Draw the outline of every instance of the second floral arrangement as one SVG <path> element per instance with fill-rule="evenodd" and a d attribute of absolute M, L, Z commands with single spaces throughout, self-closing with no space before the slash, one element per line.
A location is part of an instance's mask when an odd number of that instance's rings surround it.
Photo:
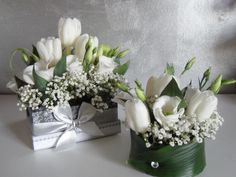
<path fill-rule="evenodd" d="M 236 80 L 224 80 L 220 74 L 213 82 L 209 84 L 211 69 L 210 67 L 204 72 L 202 77 L 199 81 L 199 88 L 193 87 L 192 82 L 185 86 L 181 86 L 180 79 L 184 73 L 191 69 L 192 66 L 195 62 L 195 57 L 187 62 L 184 69 L 180 75 L 175 76 L 175 69 L 173 65 L 168 64 L 164 71 L 164 74 L 158 77 L 154 76 L 150 77 L 147 84 L 145 93 L 140 82 L 136 80 L 134 90 L 127 85 L 121 83 L 117 86 L 127 94 L 122 94 L 117 96 L 114 100 L 123 105 L 125 109 L 126 117 L 126 122 L 131 131 L 131 148 L 128 163 L 137 169 L 151 175 L 161 177 L 180 177 L 185 176 L 192 177 L 202 172 L 205 167 L 205 157 L 204 142 L 206 138 L 215 139 L 216 134 L 224 120 L 219 114 L 217 110 L 218 100 L 216 96 L 222 86 L 236 83 Z"/>

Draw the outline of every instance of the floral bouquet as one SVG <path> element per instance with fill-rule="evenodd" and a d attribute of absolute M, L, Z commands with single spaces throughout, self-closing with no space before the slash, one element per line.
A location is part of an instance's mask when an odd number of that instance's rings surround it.
<path fill-rule="evenodd" d="M 207 68 L 199 82 L 199 88 L 192 88 L 192 81 L 185 87 L 181 89 L 181 85 L 179 79 L 184 73 L 191 68 L 195 61 L 195 58 L 189 60 L 180 76 L 180 77 L 174 76 L 175 70 L 173 65 L 167 64 L 164 74 L 159 77 L 153 76 L 148 80 L 145 94 L 140 82 L 136 80 L 135 95 L 132 91 L 129 86 L 122 84 L 118 84 L 119 88 L 128 94 L 130 98 L 119 96 L 115 99 L 124 105 L 126 114 L 126 121 L 131 131 L 131 148 L 128 163 L 137 169 L 151 175 L 161 177 L 180 177 L 185 176 L 192 177 L 202 172 L 206 164 L 205 160 L 204 141 L 207 138 L 215 139 L 216 133 L 224 121 L 217 111 L 217 97 L 215 96 L 219 91 L 221 86 L 236 83 L 236 80 L 223 80 L 221 74 L 210 84 L 208 84 L 211 68 Z"/>
<path fill-rule="evenodd" d="M 27 110 L 27 114 L 31 121 L 33 134 L 33 144 L 35 150 L 66 145 L 70 142 L 76 142 L 102 136 L 114 134 L 120 132 L 120 125 L 117 116 L 117 105 L 110 100 L 117 94 L 117 83 L 126 83 L 126 79 L 123 76 L 127 70 L 129 65 L 129 61 L 121 63 L 121 59 L 127 54 L 128 50 L 120 51 L 120 47 L 112 48 L 108 45 L 104 44 L 99 45 L 98 38 L 85 34 L 81 34 L 81 24 L 79 20 L 75 18 L 60 18 L 58 25 L 58 32 L 59 38 L 51 37 L 43 38 L 34 45 L 32 52 L 27 49 L 19 48 L 13 51 L 10 63 L 10 67 L 13 73 L 14 73 L 13 59 L 16 53 L 19 53 L 26 66 L 21 77 L 15 74 L 13 79 L 6 86 L 17 93 L 19 100 L 18 105 L 20 110 Z"/>

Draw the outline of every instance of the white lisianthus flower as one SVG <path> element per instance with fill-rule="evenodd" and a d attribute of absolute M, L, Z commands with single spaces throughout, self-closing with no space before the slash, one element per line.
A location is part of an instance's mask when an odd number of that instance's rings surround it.
<path fill-rule="evenodd" d="M 48 81 L 50 81 L 53 77 L 53 75 L 54 67 L 49 68 L 48 69 L 47 64 L 46 64 L 42 61 L 38 61 L 40 62 L 37 62 L 33 65 L 28 66 L 24 69 L 23 74 L 23 78 L 26 83 L 34 85 L 33 72 L 33 67 L 35 67 L 35 71 L 37 75 Z"/>
<path fill-rule="evenodd" d="M 59 38 L 49 37 L 46 39 L 42 38 L 41 40 L 37 42 L 36 47 L 40 57 L 40 60 L 44 62 L 44 63 L 48 65 L 47 67 L 51 67 L 55 66 L 60 59 L 61 59 L 62 55 L 62 51 L 61 42 Z"/>
<path fill-rule="evenodd" d="M 198 89 L 188 88 L 185 95 L 185 98 L 188 104 L 187 111 L 186 109 L 186 114 L 189 116 L 196 116 L 200 123 L 210 118 L 214 111 L 216 111 L 218 102 L 217 98 L 212 91 L 208 90 L 202 92 Z"/>
<path fill-rule="evenodd" d="M 74 45 L 76 38 L 80 36 L 81 32 L 81 24 L 79 20 L 75 18 L 60 18 L 58 25 L 58 31 L 59 37 L 61 40 L 64 47 L 72 47 L 70 46 Z"/>
<path fill-rule="evenodd" d="M 113 59 L 114 58 L 110 58 L 105 56 L 100 56 L 99 59 L 98 65 L 97 72 L 101 74 L 108 74 L 112 73 L 114 69 L 117 65 L 116 61 L 115 63 Z"/>
<path fill-rule="evenodd" d="M 7 83 L 6 87 L 10 89 L 11 91 L 16 92 L 17 92 L 17 85 L 14 78 L 13 78 Z"/>
<path fill-rule="evenodd" d="M 89 40 L 90 39 L 91 39 L 92 45 L 93 48 L 97 48 L 98 46 L 98 39 L 95 35 L 95 37 L 89 36 L 88 34 L 84 34 L 80 36 L 76 39 L 75 46 L 75 54 L 81 62 L 83 61 L 86 51 L 86 45 Z"/>
<path fill-rule="evenodd" d="M 75 55 L 68 55 L 66 58 L 67 67 L 67 71 L 71 73 L 75 73 L 74 72 L 78 73 L 82 73 L 83 69 L 82 63 L 81 63 Z"/>
<path fill-rule="evenodd" d="M 159 76 L 161 77 L 151 76 L 149 79 L 146 86 L 146 93 L 147 97 L 151 97 L 156 95 L 159 96 L 173 78 L 174 78 L 180 88 L 180 85 L 178 80 L 175 76 L 167 74 L 162 74 L 164 75 Z"/>
<path fill-rule="evenodd" d="M 126 119 L 129 126 L 133 131 L 140 133 L 144 133 L 147 129 L 149 126 L 151 122 L 150 121 L 150 116 L 148 110 L 146 106 L 141 100 L 137 99 L 134 99 L 126 101 L 125 105 Z"/>
<path fill-rule="evenodd" d="M 173 126 L 174 123 L 180 120 L 178 119 L 183 115 L 184 111 L 183 107 L 178 110 L 178 107 L 181 101 L 182 100 L 178 97 L 160 96 L 155 102 L 153 106 L 153 113 L 158 123 L 159 123 L 165 127 Z"/>

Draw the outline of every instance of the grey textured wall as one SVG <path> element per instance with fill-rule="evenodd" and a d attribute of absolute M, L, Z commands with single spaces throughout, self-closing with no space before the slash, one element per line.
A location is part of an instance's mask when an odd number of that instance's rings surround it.
<path fill-rule="evenodd" d="M 111 43 L 113 46 L 120 45 L 131 50 L 128 56 L 131 61 L 131 66 L 127 75 L 130 80 L 137 78 L 145 82 L 149 75 L 161 73 L 166 62 L 175 62 L 178 71 L 183 68 L 183 63 L 193 56 L 197 57 L 198 63 L 190 73 L 183 78 L 186 83 L 190 78 L 196 77 L 210 65 L 212 65 L 214 77 L 219 72 L 223 73 L 226 77 L 232 77 L 236 78 L 236 13 L 235 0 L 68 0 L 64 1 L 54 0 L 0 0 L 0 92 L 5 93 L 9 92 L 5 86 L 10 77 L 10 71 L 8 67 L 8 62 L 11 50 L 18 47 L 26 47 L 30 48 L 32 43 L 35 43 L 42 37 L 57 35 L 57 22 L 61 16 L 70 17 L 76 17 L 80 19 L 82 23 L 82 32 L 97 35 L 102 43 Z M 236 92 L 236 87 L 233 87 L 224 89 L 224 92 Z M 23 66 L 18 60 L 16 65 L 18 70 Z"/>

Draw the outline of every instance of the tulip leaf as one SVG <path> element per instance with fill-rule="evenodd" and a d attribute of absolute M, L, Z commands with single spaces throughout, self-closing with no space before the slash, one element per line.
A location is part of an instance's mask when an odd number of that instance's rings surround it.
<path fill-rule="evenodd" d="M 25 85 L 26 85 L 28 84 L 24 81 L 20 79 L 16 76 L 14 76 L 15 81 L 17 86 L 17 88 L 19 88 Z"/>
<path fill-rule="evenodd" d="M 113 71 L 113 73 L 118 73 L 120 75 L 124 75 L 128 69 L 129 68 L 129 64 L 130 62 L 129 61 L 116 67 Z"/>
<path fill-rule="evenodd" d="M 180 98 L 183 98 L 183 94 L 179 88 L 177 83 L 175 79 L 173 77 L 172 79 L 166 87 L 162 92 L 161 95 L 167 95 L 172 97 L 177 96 Z"/>
<path fill-rule="evenodd" d="M 39 91 L 43 92 L 47 89 L 46 88 L 48 81 L 36 74 L 38 73 L 35 72 L 35 68 L 33 66 L 33 77 L 35 85 L 35 86 Z"/>
<path fill-rule="evenodd" d="M 58 62 L 55 67 L 54 72 L 54 76 L 59 76 L 60 78 L 63 74 L 64 73 L 66 72 L 66 57 L 64 54 L 62 57 Z"/>

